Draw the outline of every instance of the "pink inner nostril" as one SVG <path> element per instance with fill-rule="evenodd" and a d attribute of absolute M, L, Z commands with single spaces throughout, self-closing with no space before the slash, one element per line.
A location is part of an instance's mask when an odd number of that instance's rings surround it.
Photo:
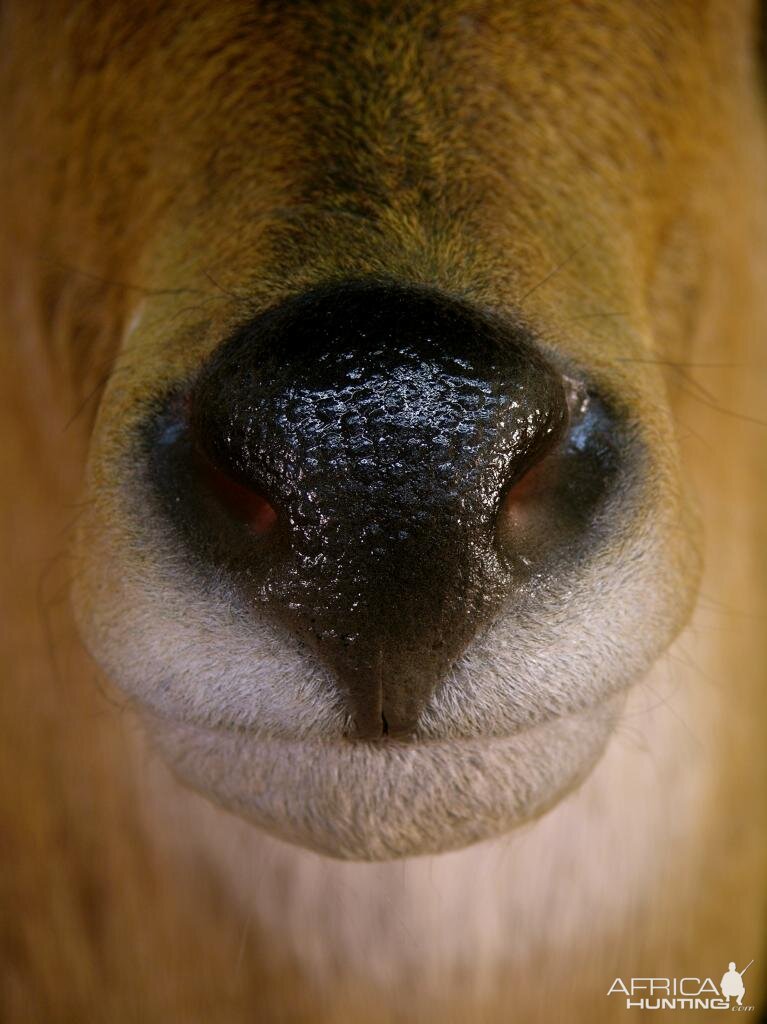
<path fill-rule="evenodd" d="M 545 542 L 546 531 L 550 522 L 550 501 L 557 479 L 557 453 L 550 453 L 526 472 L 508 489 L 501 503 L 496 522 L 497 537 L 503 547 L 518 548 L 520 543 L 530 545 L 534 543 L 536 538 Z"/>
<path fill-rule="evenodd" d="M 521 478 L 508 490 L 504 498 L 503 507 L 507 508 L 512 505 L 524 505 L 537 497 L 545 483 L 547 468 L 545 461 L 535 464 L 523 474 Z"/>
<path fill-rule="evenodd" d="M 246 524 L 251 532 L 259 536 L 267 534 L 277 521 L 277 512 L 273 505 L 258 491 L 241 484 L 220 470 L 204 455 L 204 454 L 199 453 L 198 463 L 201 475 L 211 492 L 220 503 L 233 517 Z"/>

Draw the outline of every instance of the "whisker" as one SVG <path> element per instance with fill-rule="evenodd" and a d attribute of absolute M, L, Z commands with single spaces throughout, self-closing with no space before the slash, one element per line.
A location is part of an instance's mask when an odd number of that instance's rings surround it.
<path fill-rule="evenodd" d="M 208 280 L 224 295 L 240 303 L 250 305 L 250 300 L 246 297 L 231 291 L 223 287 L 210 273 L 206 268 L 201 268 L 201 271 Z"/>
<path fill-rule="evenodd" d="M 122 371 L 125 367 L 115 368 L 116 356 L 111 361 L 110 367 L 105 374 L 100 377 L 95 385 L 88 391 L 64 425 L 62 432 L 67 432 L 86 410 L 91 402 L 104 390 L 112 377 L 117 373 Z"/>
<path fill-rule="evenodd" d="M 552 279 L 555 275 L 575 258 L 587 245 L 587 243 L 583 243 L 575 249 L 549 272 L 519 298 L 519 304 L 523 303 L 527 298 Z"/>
<path fill-rule="evenodd" d="M 589 319 L 610 318 L 618 318 L 627 317 L 631 314 L 627 312 L 596 312 L 594 313 L 583 314 L 567 318 L 565 322 L 575 322 Z"/>
<path fill-rule="evenodd" d="M 172 288 L 152 288 L 132 282 L 128 282 L 117 279 L 111 279 L 46 254 L 38 254 L 38 258 L 43 262 L 47 263 L 66 273 L 83 278 L 108 287 L 116 288 L 126 291 L 134 291 L 146 295 L 152 296 L 182 294 L 197 294 L 202 295 L 207 294 L 202 290 L 188 287 Z"/>
<path fill-rule="evenodd" d="M 694 398 L 706 407 L 722 415 L 754 424 L 763 427 L 767 427 L 767 421 L 746 413 L 741 413 L 723 406 L 713 400 L 709 400 L 705 397 L 687 388 L 686 392 L 690 397 Z"/>
<path fill-rule="evenodd" d="M 675 371 L 680 375 L 680 386 L 690 397 L 699 401 L 708 408 L 722 415 L 753 423 L 757 425 L 767 427 L 767 420 L 734 410 L 721 405 L 716 399 L 715 395 L 684 372 L 696 364 L 687 364 L 654 358 L 630 358 L 618 357 L 615 362 L 622 363 L 634 363 L 642 365 L 654 365 L 666 367 Z M 716 364 L 706 364 L 708 368 L 714 368 Z M 681 382 L 687 382 L 687 389 Z"/>
<path fill-rule="evenodd" d="M 672 368 L 699 369 L 746 369 L 750 370 L 753 368 L 745 364 L 734 363 L 704 362 L 700 363 L 662 359 L 661 358 L 619 357 L 614 361 L 619 362 L 666 366 Z"/>

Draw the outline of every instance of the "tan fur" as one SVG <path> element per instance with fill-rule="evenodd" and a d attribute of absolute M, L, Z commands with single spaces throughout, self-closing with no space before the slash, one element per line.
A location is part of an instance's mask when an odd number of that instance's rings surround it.
<path fill-rule="evenodd" d="M 1 213 L 0 447 L 4 485 L 3 542 L 0 938 L 2 1019 L 12 1021 L 609 1021 L 624 1013 L 604 995 L 615 976 L 711 974 L 753 958 L 748 1002 L 764 988 L 765 774 L 765 459 L 767 219 L 764 115 L 753 63 L 753 8 L 746 2 L 438 4 L 108 4 L 16 1 L 3 10 Z M 677 599 L 680 626 L 702 548 L 704 571 L 692 620 L 630 697 L 605 757 L 578 791 L 523 831 L 456 853 L 386 865 L 334 863 L 265 837 L 175 783 L 77 641 L 66 597 L 86 558 L 68 559 L 73 526 L 88 522 L 99 485 L 84 499 L 81 479 L 103 384 L 111 373 L 96 435 L 103 467 L 148 398 L 197 364 L 241 315 L 320 280 L 376 272 L 441 287 L 494 307 L 519 306 L 550 343 L 591 367 L 639 412 L 658 459 L 657 495 L 668 549 L 660 570 Z M 699 541 L 690 495 L 695 494 L 706 541 Z M 85 526 L 85 550 L 100 538 Z"/>

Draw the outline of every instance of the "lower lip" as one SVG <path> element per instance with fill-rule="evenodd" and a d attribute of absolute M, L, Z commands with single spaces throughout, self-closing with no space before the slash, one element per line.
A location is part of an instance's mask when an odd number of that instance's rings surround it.
<path fill-rule="evenodd" d="M 251 734 L 191 726 L 153 717 L 149 725 L 154 744 L 180 780 L 221 806 L 279 838 L 339 859 L 382 860 L 456 849 L 503 833 L 543 813 L 584 779 L 603 751 L 615 723 L 621 695 L 579 715 L 560 718 L 508 738 L 436 741 L 417 743 L 258 739 Z"/>

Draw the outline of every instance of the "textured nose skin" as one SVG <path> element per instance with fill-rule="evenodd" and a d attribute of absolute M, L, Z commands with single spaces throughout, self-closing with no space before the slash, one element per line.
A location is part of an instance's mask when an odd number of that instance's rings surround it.
<path fill-rule="evenodd" d="M 504 491 L 549 449 L 565 430 L 567 407 L 562 379 L 520 332 L 436 292 L 381 284 L 358 284 L 319 290 L 287 301 L 255 319 L 216 351 L 201 373 L 192 393 L 192 426 L 197 445 L 218 473 L 274 508 L 274 526 L 265 532 L 243 530 L 232 557 L 256 602 L 310 645 L 333 674 L 347 698 L 356 735 L 409 734 L 427 700 L 475 635 L 490 623 L 514 585 L 515 569 L 497 550 L 494 522 Z"/>

